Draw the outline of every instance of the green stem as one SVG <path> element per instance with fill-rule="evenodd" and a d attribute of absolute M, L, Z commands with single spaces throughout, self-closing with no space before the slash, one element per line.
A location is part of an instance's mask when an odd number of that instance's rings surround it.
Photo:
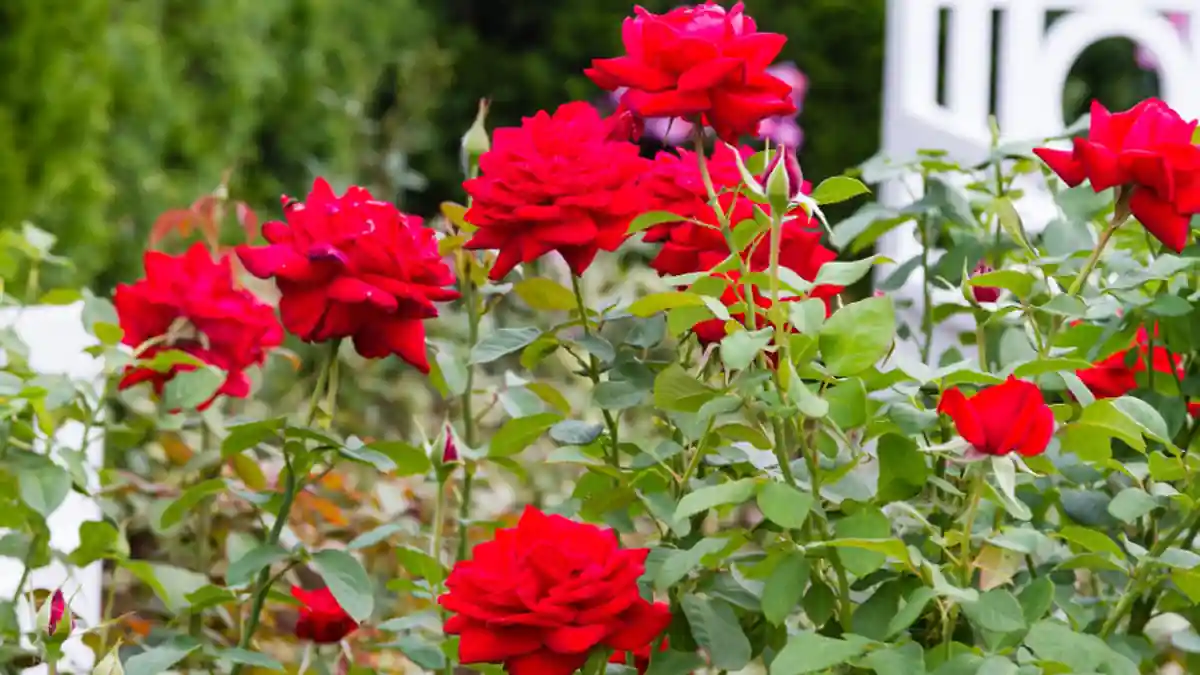
<path fill-rule="evenodd" d="M 1129 611 L 1137 600 L 1147 589 L 1143 588 L 1147 574 L 1151 569 L 1150 564 L 1157 560 L 1174 542 L 1179 536 L 1200 524 L 1200 508 L 1183 520 L 1156 542 L 1147 555 L 1141 558 L 1134 569 L 1118 603 L 1107 616 L 1099 632 L 1100 638 L 1107 638 L 1115 629 L 1120 621 Z"/>
<path fill-rule="evenodd" d="M 980 467 L 969 465 L 967 469 L 972 474 L 969 488 L 967 508 L 964 517 L 964 522 L 960 546 L 961 584 L 965 587 L 969 587 L 972 582 L 973 573 L 972 566 L 972 534 L 975 521 L 982 498 L 985 483 L 984 474 Z"/>
<path fill-rule="evenodd" d="M 619 436 L 619 429 L 618 420 L 607 410 L 601 409 L 609 432 L 611 451 L 608 455 L 608 461 L 615 468 L 620 469 Z M 580 283 L 579 277 L 572 275 L 571 280 L 585 336 L 592 336 L 592 331 L 589 314 Z M 594 386 L 600 384 L 600 372 L 598 359 L 589 351 L 588 374 Z"/>
<path fill-rule="evenodd" d="M 1068 296 L 1078 296 L 1091 273 L 1093 272 L 1108 243 L 1118 229 L 1127 219 L 1129 215 L 1127 208 L 1123 204 L 1127 199 L 1122 195 L 1118 199 L 1116 209 L 1109 225 L 1103 230 L 1097 243 L 1084 265 L 1071 284 L 1067 291 Z M 1054 336 L 1061 327 L 1064 317 L 1057 314 L 1052 320 L 1045 344 L 1047 351 L 1053 347 Z"/>
<path fill-rule="evenodd" d="M 458 521 L 459 537 L 456 556 L 456 560 L 460 561 L 466 559 L 468 552 L 467 524 L 470 516 L 471 498 L 474 469 L 474 462 L 463 456 L 463 474 L 458 513 Z M 466 383 L 460 400 L 461 422 L 463 430 L 463 439 L 467 446 L 473 449 L 476 443 L 476 425 L 473 408 L 473 393 L 475 370 L 473 365 L 467 364 Z M 462 277 L 465 281 L 463 295 L 468 317 L 468 336 L 469 348 L 473 349 L 478 342 L 480 318 L 475 295 L 475 285 L 468 270 Z"/>
<path fill-rule="evenodd" d="M 292 464 L 292 459 L 286 449 L 284 454 L 285 464 L 282 474 L 283 486 L 282 498 L 275 521 L 266 539 L 266 545 L 277 545 L 288 521 L 291 508 L 301 486 Z M 256 580 L 250 612 L 239 640 L 238 648 L 247 649 L 258 627 L 261 617 L 262 610 L 272 584 L 269 565 L 260 571 Z M 309 405 L 305 418 L 305 426 L 311 426 L 316 417 L 318 407 L 323 394 L 337 387 L 329 380 L 336 371 L 337 354 L 340 342 L 335 340 L 331 344 L 325 361 L 319 373 L 316 385 L 310 398 Z M 230 675 L 239 675 L 242 669 L 242 664 L 235 664 Z M 330 413 L 331 417 L 333 413 L 332 407 Z"/>
<path fill-rule="evenodd" d="M 839 622 L 845 632 L 850 632 L 852 628 L 853 605 L 850 593 L 848 575 L 840 556 L 840 551 L 835 548 L 827 548 L 827 559 L 834 571 L 838 587 L 838 612 Z M 818 505 L 821 498 L 821 483 L 819 457 L 819 449 L 808 443 L 802 427 L 796 431 L 800 443 L 800 447 L 809 471 L 811 492 Z M 827 516 L 822 509 L 814 509 L 813 514 L 819 526 L 821 536 L 827 541 L 835 538 Z M 786 481 L 790 476 L 790 466 L 784 475 Z M 780 458 L 782 464 L 786 466 L 786 458 Z M 794 477 L 789 484 L 795 487 Z M 777 427 L 776 434 L 781 433 Z"/>
<path fill-rule="evenodd" d="M 918 219 L 917 224 L 922 249 L 921 254 L 922 284 L 922 328 L 923 340 L 921 346 L 922 363 L 928 365 L 931 357 L 934 326 L 933 315 L 932 285 L 930 281 L 931 268 L 930 263 L 930 249 L 931 245 L 928 219 L 923 217 Z"/>
<path fill-rule="evenodd" d="M 212 523 L 212 506 L 206 498 L 198 506 L 196 516 L 196 528 L 195 532 L 197 548 L 196 553 L 197 568 L 200 573 L 208 576 L 210 552 L 210 543 Z M 212 447 L 212 433 L 206 421 L 201 416 L 200 421 L 200 430 L 199 453 L 202 454 Z M 202 611 L 193 611 L 189 618 L 189 634 L 193 637 L 200 637 L 203 627 Z M 217 463 L 215 470 L 206 470 L 199 479 L 203 481 L 220 476 L 221 464 Z"/>
<path fill-rule="evenodd" d="M 987 350 L 986 333 L 984 321 L 985 321 L 982 311 L 976 311 L 976 339 L 979 364 L 983 372 L 988 372 L 989 368 Z"/>

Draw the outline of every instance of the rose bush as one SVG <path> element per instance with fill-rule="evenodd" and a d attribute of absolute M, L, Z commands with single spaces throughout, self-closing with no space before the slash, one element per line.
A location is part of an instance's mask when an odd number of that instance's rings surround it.
<path fill-rule="evenodd" d="M 485 103 L 463 142 L 465 205 L 449 201 L 429 224 L 353 186 L 339 195 L 321 178 L 305 201 L 284 200 L 282 216 L 230 255 L 213 236 L 179 254 L 147 252 L 145 279 L 119 288 L 114 302 L 61 289 L 30 296 L 44 304 L 77 301 L 105 371 L 100 389 L 35 370 L 16 332 L 3 331 L 0 554 L 21 561 L 15 602 L 0 605 L 0 663 L 57 667 L 72 640 L 94 651 L 97 672 L 508 672 L 516 675 L 622 673 L 1126 674 L 1200 670 L 1200 572 L 1196 400 L 1200 396 L 1199 257 L 1188 243 L 1194 204 L 1194 127 L 1159 100 L 1114 115 L 1095 106 L 1087 135 L 1063 145 L 998 141 L 984 164 L 962 167 L 936 151 L 905 161 L 872 160 L 845 175 L 806 182 L 791 148 L 739 146 L 766 119 L 792 109 L 794 92 L 767 74 L 784 38 L 760 31 L 744 9 L 705 4 L 656 15 L 639 9 L 623 28 L 627 55 L 597 60 L 588 74 L 603 88 L 626 88 L 626 108 L 607 118 L 577 101 L 488 134 Z M 80 620 L 72 590 L 34 587 L 29 571 L 58 560 L 107 568 L 100 622 Z M 832 227 L 823 209 L 903 175 L 920 181 L 919 197 L 905 206 L 870 204 Z M 633 142 L 645 117 L 685 117 L 694 130 L 689 148 L 642 158 Z M 39 266 L 56 263 L 53 238 L 30 226 L 0 239 L 36 291 Z M 103 505 L 64 550 L 48 519 L 75 490 Z M 424 400 L 410 420 L 363 402 L 384 379 Z M 878 236 L 908 226 L 921 249 L 908 261 L 868 255 Z M 1061 213 L 1044 224 L 1015 187 L 1017 179 L 1042 178 Z M 105 464 L 96 474 L 66 425 L 105 431 Z M 921 303 L 895 293 L 913 277 Z M 282 410 L 261 401 L 275 387 Z"/>

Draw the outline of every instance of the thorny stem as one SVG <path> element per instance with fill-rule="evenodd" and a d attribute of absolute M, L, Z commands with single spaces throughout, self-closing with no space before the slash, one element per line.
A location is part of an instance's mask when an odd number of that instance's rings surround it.
<path fill-rule="evenodd" d="M 1128 191 L 1120 190 L 1112 220 L 1101 234 L 1097 243 L 1083 267 L 1073 281 L 1067 292 L 1068 296 L 1078 296 L 1091 273 L 1093 272 L 1108 243 L 1117 230 L 1129 218 L 1128 203 Z M 1061 327 L 1063 320 L 1062 315 L 1056 315 L 1052 321 L 1044 345 L 1049 350 L 1053 345 L 1054 336 Z"/>
<path fill-rule="evenodd" d="M 927 217 L 921 217 L 917 222 L 921 244 L 922 293 L 923 299 L 922 328 L 923 340 L 921 346 L 922 363 L 928 366 L 931 357 L 934 328 L 933 315 L 932 285 L 930 281 L 930 249 L 932 245 L 930 238 L 930 229 Z"/>
<path fill-rule="evenodd" d="M 463 561 L 467 556 L 468 550 L 467 524 L 469 520 L 474 469 L 473 461 L 463 457 L 463 475 L 458 512 L 458 542 L 456 560 Z M 466 374 L 466 383 L 461 399 L 461 412 L 464 441 L 468 447 L 474 449 L 476 442 L 476 426 L 473 409 L 473 394 L 475 371 L 474 366 L 468 362 Z M 463 294 L 468 316 L 468 334 L 469 348 L 473 349 L 478 341 L 480 318 L 476 302 L 474 282 L 468 269 L 467 274 L 460 276 L 465 280 Z"/>
<path fill-rule="evenodd" d="M 612 452 L 608 454 L 608 461 L 615 468 L 620 469 L 619 436 L 619 428 L 618 421 L 607 409 L 601 409 L 609 432 Z M 585 336 L 592 337 L 592 332 L 588 310 L 578 276 L 571 274 L 572 284 Z M 589 349 L 588 374 L 594 385 L 600 385 L 600 372 L 598 359 Z"/>
<path fill-rule="evenodd" d="M 198 506 L 196 516 L 197 567 L 199 571 L 207 576 L 209 567 L 210 549 L 213 509 L 206 498 Z M 201 416 L 200 423 L 200 430 L 199 453 L 202 454 L 212 447 L 212 433 L 206 421 Z M 200 637 L 203 626 L 203 617 L 201 611 L 192 611 L 189 620 L 189 634 L 193 637 Z M 219 477 L 221 464 L 217 463 L 215 470 L 206 470 L 201 477 L 201 481 L 213 478 Z"/>
<path fill-rule="evenodd" d="M 277 545 L 288 520 L 291 507 L 301 486 L 292 464 L 292 458 L 286 450 L 284 454 L 285 464 L 282 475 L 284 485 L 280 506 L 274 523 L 266 540 L 266 545 Z M 263 607 L 272 583 L 269 565 L 260 571 L 256 580 L 250 613 L 247 619 L 238 644 L 239 648 L 247 649 L 258 627 Z M 330 381 L 336 370 L 337 355 L 340 341 L 334 340 L 330 345 L 328 354 L 319 374 L 316 385 L 310 398 L 308 410 L 305 417 L 305 425 L 310 427 L 315 419 L 322 395 L 336 389 L 336 385 Z M 239 675 L 242 669 L 242 664 L 235 664 L 230 675 Z M 331 400 L 327 402 L 331 405 L 336 401 Z M 333 412 L 332 407 L 329 412 L 332 417 Z"/>

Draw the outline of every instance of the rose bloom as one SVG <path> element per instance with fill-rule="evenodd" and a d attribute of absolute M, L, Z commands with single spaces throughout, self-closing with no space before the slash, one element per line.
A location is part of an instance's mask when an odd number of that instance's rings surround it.
<path fill-rule="evenodd" d="M 494 540 L 475 547 L 472 560 L 457 562 L 446 582 L 448 590 L 438 602 L 453 615 L 444 624 L 445 633 L 459 636 L 459 659 L 462 664 L 501 663 L 512 675 L 568 675 L 584 665 L 594 647 L 635 652 L 650 644 L 671 623 L 667 604 L 648 602 L 641 597 L 636 580 L 643 574 L 648 549 L 621 549 L 614 531 L 546 514 L 529 505 L 515 528 L 498 529 Z"/>
<path fill-rule="evenodd" d="M 1122 189 L 1122 199 L 1128 198 L 1128 209 L 1156 239 L 1178 253 L 1185 247 L 1190 230 L 1191 216 L 1200 213 L 1200 149 L 1191 142 L 1198 121 L 1188 122 L 1161 100 L 1151 98 L 1123 113 L 1113 114 L 1096 101 L 1092 104 L 1089 135 L 1085 138 L 1075 138 L 1072 151 L 1038 148 L 1034 152 L 1072 188 L 1088 179 L 1096 192 L 1115 187 Z"/>
<path fill-rule="evenodd" d="M 237 251 L 248 272 L 259 278 L 274 278 L 281 294 L 280 311 L 286 330 L 311 343 L 352 337 L 356 351 L 365 358 L 383 358 L 393 353 L 426 374 L 430 370 L 425 347 L 425 320 L 438 316 L 436 303 L 457 299 L 460 293 L 449 287 L 456 282 L 453 272 L 439 254 L 434 231 L 422 226 L 422 219 L 401 213 L 393 204 L 377 200 L 363 187 L 351 187 L 342 197 L 336 196 L 325 179 L 318 178 L 304 203 L 284 198 L 287 222 L 269 221 L 262 229 L 269 246 L 240 246 Z"/>
<path fill-rule="evenodd" d="M 1100 361 L 1090 368 L 1077 370 L 1076 374 L 1096 398 L 1114 398 L 1122 396 L 1137 388 L 1137 374 L 1146 372 L 1146 362 L 1149 349 L 1149 334 L 1143 326 L 1138 330 L 1135 340 L 1129 349 L 1120 351 Z M 1184 372 L 1180 357 L 1172 354 L 1163 346 L 1157 344 L 1153 350 L 1152 362 L 1154 371 L 1171 376 L 1173 371 L 1182 379 Z"/>
<path fill-rule="evenodd" d="M 1055 423 L 1052 411 L 1045 403 L 1040 389 L 1033 383 L 1010 376 L 1004 383 L 984 388 L 973 396 L 967 397 L 957 388 L 951 388 L 943 393 L 937 409 L 952 419 L 959 434 L 971 445 L 975 452 L 986 455 L 1006 455 L 1012 452 L 1025 456 L 1034 456 L 1044 452 L 1054 431 Z"/>
<path fill-rule="evenodd" d="M 624 242 L 630 221 L 646 209 L 638 181 L 648 164 L 637 145 L 628 141 L 632 129 L 623 118 L 606 120 L 588 103 L 576 102 L 560 106 L 552 116 L 543 111 L 524 119 L 520 127 L 496 129 L 491 150 L 480 157 L 481 176 L 463 183 L 473 202 L 464 218 L 478 229 L 464 247 L 475 250 L 490 249 L 499 251 L 489 277 L 499 281 L 520 262 L 528 263 L 552 251 L 558 251 L 575 275 L 582 275 L 600 250 L 614 251 Z"/>
<path fill-rule="evenodd" d="M 144 256 L 146 277 L 132 284 L 119 284 L 113 297 L 119 323 L 124 332 L 122 343 L 140 351 L 141 360 L 150 360 L 164 350 L 179 350 L 224 371 L 227 377 L 214 395 L 198 408 L 205 409 L 220 395 L 243 398 L 249 395 L 251 383 L 245 371 L 264 362 L 268 351 L 282 343 L 283 334 L 272 308 L 244 289 L 236 286 L 229 256 L 222 256 L 215 262 L 203 243 L 195 243 L 184 255 L 176 256 L 150 250 Z M 197 365 L 182 362 L 163 372 L 135 365 L 127 369 L 119 385 L 122 390 L 146 381 L 151 383 L 160 396 L 166 384 L 181 372 L 194 370 Z"/>
<path fill-rule="evenodd" d="M 626 54 L 615 58 L 595 59 L 585 73 L 600 87 L 609 91 L 627 86 L 623 101 L 642 117 L 666 117 L 701 118 L 724 140 L 735 143 L 739 136 L 757 134 L 760 121 L 770 117 L 796 113 L 790 85 L 766 71 L 787 41 L 782 34 L 759 32 L 753 19 L 744 15 L 742 2 L 728 10 L 711 1 L 704 4 L 677 8 L 660 16 L 636 6 L 634 17 L 624 19 L 622 37 Z"/>
<path fill-rule="evenodd" d="M 345 612 L 327 587 L 311 590 L 306 590 L 298 586 L 292 586 L 291 593 L 301 604 L 299 615 L 295 628 L 295 635 L 299 638 L 321 644 L 338 642 L 358 628 L 358 623 Z"/>

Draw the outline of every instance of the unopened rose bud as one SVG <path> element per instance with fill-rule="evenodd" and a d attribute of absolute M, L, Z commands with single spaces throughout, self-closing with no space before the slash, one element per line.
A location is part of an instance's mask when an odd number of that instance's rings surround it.
<path fill-rule="evenodd" d="M 118 653 L 120 645 L 118 644 L 113 647 L 104 658 L 100 660 L 92 671 L 92 675 L 124 675 L 125 672 L 119 658 Z"/>
<path fill-rule="evenodd" d="M 972 293 L 976 302 L 990 302 L 992 303 L 997 302 L 1001 294 L 1001 289 L 994 287 L 971 285 Z M 991 272 L 994 270 L 985 263 L 980 262 L 972 272 L 970 276 L 974 277 Z"/>
<path fill-rule="evenodd" d="M 765 192 L 773 213 L 780 214 L 786 213 L 790 208 L 793 195 L 790 178 L 788 174 L 787 163 L 788 147 L 780 148 L 773 166 L 768 173 L 765 183 Z"/>
<path fill-rule="evenodd" d="M 486 99 L 480 99 L 477 114 L 473 123 L 462 138 L 462 161 L 464 175 L 469 178 L 474 176 L 481 156 L 490 150 L 491 145 L 490 138 L 486 129 L 485 122 L 490 102 Z"/>
<path fill-rule="evenodd" d="M 445 442 L 442 459 L 442 464 L 447 464 L 459 461 L 459 453 L 453 437 L 452 429 L 447 425 Z"/>
<path fill-rule="evenodd" d="M 61 639 L 69 636 L 74 627 L 74 618 L 67 605 L 61 589 L 55 591 L 39 610 L 37 618 L 39 630 L 49 638 Z"/>
<path fill-rule="evenodd" d="M 769 182 L 770 177 L 781 163 L 785 170 L 788 181 L 789 199 L 794 199 L 796 195 L 805 191 L 805 183 L 800 165 L 794 149 L 785 145 L 772 159 L 764 174 L 764 182 Z"/>

